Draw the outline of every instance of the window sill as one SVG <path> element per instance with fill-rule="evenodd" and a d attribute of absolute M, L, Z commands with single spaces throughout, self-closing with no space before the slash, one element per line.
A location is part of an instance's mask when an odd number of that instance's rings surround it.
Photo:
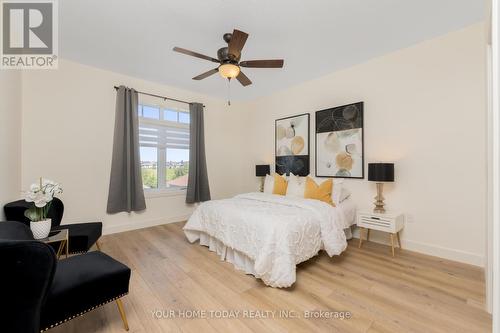
<path fill-rule="evenodd" d="M 150 198 L 169 197 L 173 197 L 184 196 L 185 198 L 187 190 L 185 189 L 177 189 L 175 190 L 164 189 L 160 190 L 145 190 L 144 192 L 145 198 Z"/>

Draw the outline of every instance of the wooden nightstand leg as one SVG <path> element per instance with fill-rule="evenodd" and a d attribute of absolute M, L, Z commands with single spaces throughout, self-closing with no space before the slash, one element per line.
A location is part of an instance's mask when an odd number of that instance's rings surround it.
<path fill-rule="evenodd" d="M 358 248 L 361 248 L 362 244 L 363 234 L 363 229 L 365 228 L 360 228 L 359 235 L 359 241 Z"/>
<path fill-rule="evenodd" d="M 399 232 L 397 232 L 397 237 L 398 243 L 400 250 L 402 248 L 400 238 Z"/>
<path fill-rule="evenodd" d="M 369 241 L 370 235 L 370 229 L 367 229 L 367 236 L 366 241 Z"/>
<path fill-rule="evenodd" d="M 393 258 L 395 256 L 394 245 L 394 234 L 392 233 L 390 234 L 391 238 L 391 246 L 392 254 Z"/>

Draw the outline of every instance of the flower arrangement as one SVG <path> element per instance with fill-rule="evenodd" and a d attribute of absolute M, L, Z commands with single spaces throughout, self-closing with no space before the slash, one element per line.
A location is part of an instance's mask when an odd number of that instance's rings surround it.
<path fill-rule="evenodd" d="M 35 183 L 30 186 L 30 190 L 25 192 L 25 201 L 34 203 L 34 207 L 27 209 L 24 214 L 30 221 L 35 222 L 43 221 L 47 219 L 47 215 L 51 205 L 51 203 L 55 195 L 63 192 L 62 187 L 57 183 L 51 180 L 45 179 L 41 177 L 39 183 Z"/>

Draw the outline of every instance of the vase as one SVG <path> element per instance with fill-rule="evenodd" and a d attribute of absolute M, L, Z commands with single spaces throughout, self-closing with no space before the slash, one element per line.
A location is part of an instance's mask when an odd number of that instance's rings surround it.
<path fill-rule="evenodd" d="M 40 239 L 47 238 L 50 232 L 51 228 L 51 219 L 46 219 L 44 220 L 35 222 L 31 221 L 30 224 L 30 228 L 32 232 L 35 239 Z"/>

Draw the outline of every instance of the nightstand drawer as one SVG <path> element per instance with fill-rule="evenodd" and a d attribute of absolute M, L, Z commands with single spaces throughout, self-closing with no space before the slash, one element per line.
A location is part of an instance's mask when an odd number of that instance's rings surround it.
<path fill-rule="evenodd" d="M 377 217 L 373 217 L 361 216 L 360 219 L 360 224 L 361 224 L 374 227 L 375 226 L 386 229 L 390 229 L 392 224 L 390 220 Z"/>
<path fill-rule="evenodd" d="M 359 214 L 358 216 L 357 223 L 358 227 L 394 233 L 398 232 L 403 226 L 403 220 L 402 216 L 385 216 L 382 214 Z"/>

